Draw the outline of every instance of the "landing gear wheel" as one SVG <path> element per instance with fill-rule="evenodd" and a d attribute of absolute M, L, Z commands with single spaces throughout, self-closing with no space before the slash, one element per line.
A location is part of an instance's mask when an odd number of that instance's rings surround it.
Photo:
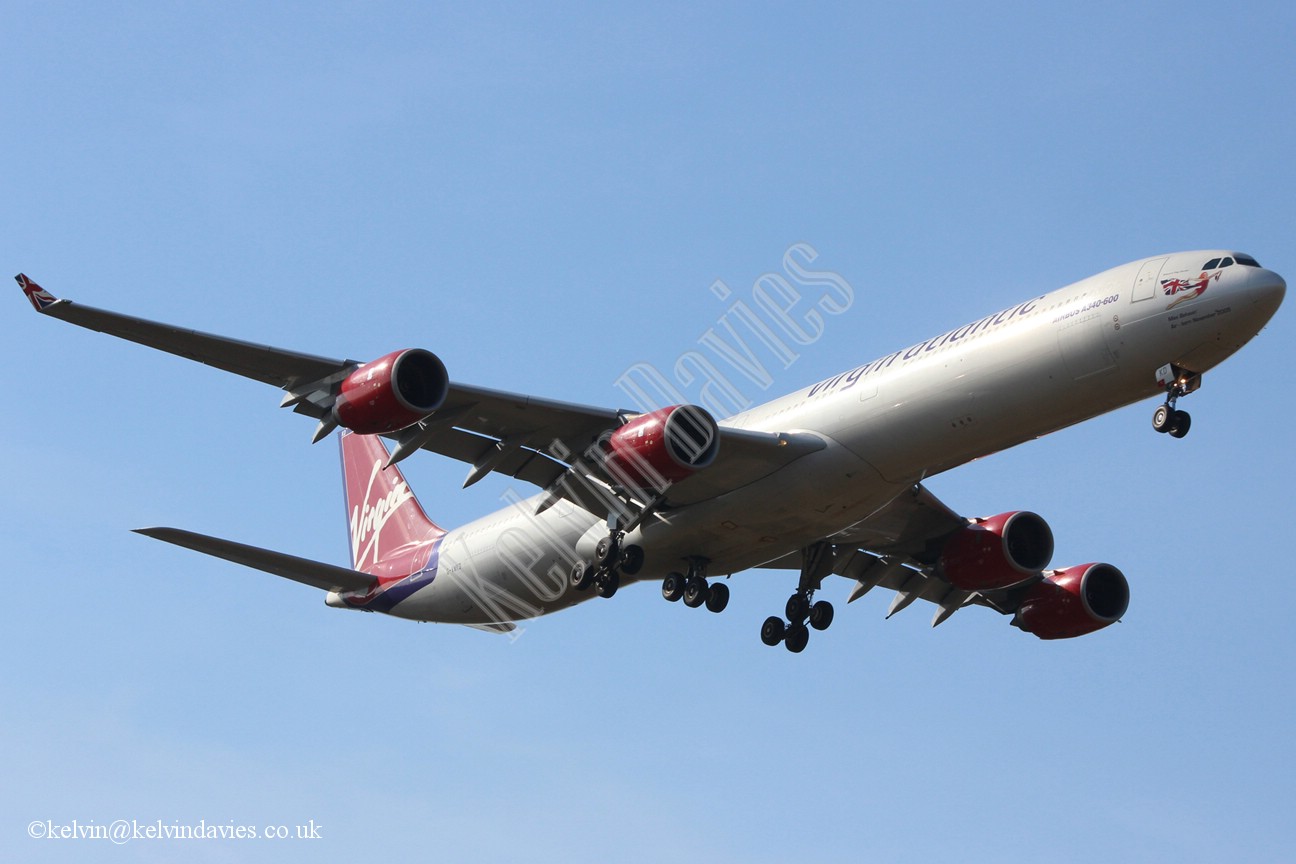
<path fill-rule="evenodd" d="M 785 646 L 787 650 L 793 653 L 799 653 L 804 650 L 808 643 L 809 635 L 809 631 L 804 624 L 794 624 L 787 629 L 785 637 Z"/>
<path fill-rule="evenodd" d="M 640 546 L 631 544 L 626 546 L 621 550 L 617 568 L 622 575 L 633 576 L 638 573 L 644 563 L 644 552 Z"/>
<path fill-rule="evenodd" d="M 1180 410 L 1172 411 L 1172 417 L 1169 428 L 1166 430 L 1172 437 L 1179 438 L 1185 437 L 1188 433 L 1191 423 L 1191 417 L 1187 412 Z"/>
<path fill-rule="evenodd" d="M 598 541 L 594 553 L 594 562 L 596 566 L 602 566 L 607 564 L 615 558 L 617 553 L 617 545 L 611 537 L 604 537 Z"/>
<path fill-rule="evenodd" d="M 826 601 L 817 601 L 811 608 L 809 614 L 809 625 L 815 629 L 822 631 L 827 629 L 833 621 L 834 614 L 834 610 L 831 604 Z"/>
<path fill-rule="evenodd" d="M 688 577 L 683 595 L 683 601 L 689 608 L 697 608 L 705 603 L 709 594 L 709 590 L 705 580 L 697 577 Z"/>
<path fill-rule="evenodd" d="M 1172 425 L 1175 412 L 1167 403 L 1157 407 L 1154 412 L 1152 424 L 1155 431 L 1162 433 L 1170 432 Z"/>
<path fill-rule="evenodd" d="M 725 609 L 729 600 L 730 594 L 728 586 L 722 583 L 717 583 L 710 586 L 707 598 L 705 602 L 706 608 L 713 613 L 720 613 Z"/>
<path fill-rule="evenodd" d="M 572 588 L 578 591 L 586 591 L 591 586 L 594 576 L 594 569 L 584 562 L 578 562 L 574 565 L 570 574 L 569 581 Z"/>
<path fill-rule="evenodd" d="M 765 619 L 761 629 L 761 639 L 764 644 L 772 647 L 777 645 L 784 639 L 786 632 L 786 627 L 782 619 L 774 616 Z"/>
<path fill-rule="evenodd" d="M 620 583 L 620 576 L 614 571 L 603 571 L 595 580 L 595 588 L 600 597 L 607 598 L 611 598 L 618 590 Z"/>
<path fill-rule="evenodd" d="M 788 620 L 794 625 L 803 623 L 805 621 L 810 609 L 809 599 L 803 593 L 798 593 L 791 596 L 787 602 L 785 610 Z"/>
<path fill-rule="evenodd" d="M 670 602 L 677 602 L 684 595 L 685 587 L 685 577 L 681 574 L 677 572 L 671 572 L 664 578 L 662 586 L 662 594 L 665 599 Z"/>

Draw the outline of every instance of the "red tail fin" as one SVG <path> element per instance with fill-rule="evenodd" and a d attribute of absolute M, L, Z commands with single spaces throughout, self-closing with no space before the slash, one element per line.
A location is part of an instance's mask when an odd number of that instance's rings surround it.
<path fill-rule="evenodd" d="M 383 468 L 389 455 L 379 436 L 361 435 L 343 431 L 340 437 L 342 461 L 351 544 L 352 562 L 354 569 L 384 578 L 402 577 L 418 571 L 426 565 L 435 543 L 446 533 L 428 518 L 414 496 L 398 467 Z"/>

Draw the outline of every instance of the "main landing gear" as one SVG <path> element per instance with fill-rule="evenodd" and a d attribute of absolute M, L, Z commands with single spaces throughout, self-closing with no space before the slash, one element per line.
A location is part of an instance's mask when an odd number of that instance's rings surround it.
<path fill-rule="evenodd" d="M 834 555 L 832 544 L 821 541 L 802 549 L 802 566 L 798 589 L 788 600 L 785 609 L 787 622 L 776 616 L 767 617 L 761 628 L 761 641 L 772 647 L 782 642 L 790 652 L 799 653 L 805 649 L 809 638 L 809 628 L 823 631 L 832 623 L 834 612 L 832 605 L 826 601 L 813 602 L 814 592 L 821 586 L 822 580 L 831 571 Z"/>
<path fill-rule="evenodd" d="M 722 582 L 711 584 L 706 581 L 706 558 L 688 558 L 688 576 L 681 573 L 668 573 L 661 583 L 661 596 L 672 602 L 683 600 L 688 609 L 696 609 L 700 606 L 706 606 L 706 610 L 721 614 L 728 605 L 728 586 Z"/>
<path fill-rule="evenodd" d="M 620 585 L 622 575 L 633 576 L 639 572 L 644 560 L 643 548 L 633 544 L 623 544 L 624 532 L 618 530 L 601 539 L 596 546 L 592 562 L 578 561 L 573 567 L 569 580 L 572 587 L 578 591 L 586 591 L 592 586 L 601 597 L 610 598 L 616 593 Z"/>
<path fill-rule="evenodd" d="M 708 610 L 714 613 L 720 613 L 727 607 L 730 594 L 728 586 L 722 583 L 709 584 L 706 578 L 707 559 L 696 557 L 689 559 L 688 575 L 677 572 L 670 572 L 662 582 L 662 595 L 667 601 L 674 602 L 682 599 L 685 605 L 691 608 L 696 608 L 705 605 Z"/>
<path fill-rule="evenodd" d="M 1167 433 L 1176 438 L 1182 438 L 1187 435 L 1191 425 L 1191 416 L 1185 411 L 1176 409 L 1177 399 L 1198 389 L 1201 384 L 1201 375 L 1174 367 L 1170 368 L 1174 378 L 1167 386 L 1166 402 L 1154 411 L 1152 427 L 1159 433 Z"/>

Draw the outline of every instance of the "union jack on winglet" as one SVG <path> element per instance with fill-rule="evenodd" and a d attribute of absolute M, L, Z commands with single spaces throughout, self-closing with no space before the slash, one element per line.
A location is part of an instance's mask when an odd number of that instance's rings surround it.
<path fill-rule="evenodd" d="M 39 313 L 61 301 L 32 281 L 24 274 L 20 273 L 15 278 L 33 306 Z"/>

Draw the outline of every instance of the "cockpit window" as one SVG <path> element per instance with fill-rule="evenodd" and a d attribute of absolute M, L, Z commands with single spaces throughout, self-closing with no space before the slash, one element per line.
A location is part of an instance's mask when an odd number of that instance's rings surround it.
<path fill-rule="evenodd" d="M 1203 265 L 1203 270 L 1209 270 L 1214 269 L 1219 266 L 1220 260 L 1219 258 L 1215 258 L 1208 261 L 1207 263 Z"/>
<path fill-rule="evenodd" d="M 1260 267 L 1261 265 L 1252 257 L 1243 253 L 1234 253 L 1234 257 L 1237 263 L 1241 265 L 1253 267 Z"/>
<path fill-rule="evenodd" d="M 1234 259 L 1231 257 L 1226 257 L 1221 260 L 1220 265 L 1221 268 L 1230 266 L 1234 263 Z"/>

